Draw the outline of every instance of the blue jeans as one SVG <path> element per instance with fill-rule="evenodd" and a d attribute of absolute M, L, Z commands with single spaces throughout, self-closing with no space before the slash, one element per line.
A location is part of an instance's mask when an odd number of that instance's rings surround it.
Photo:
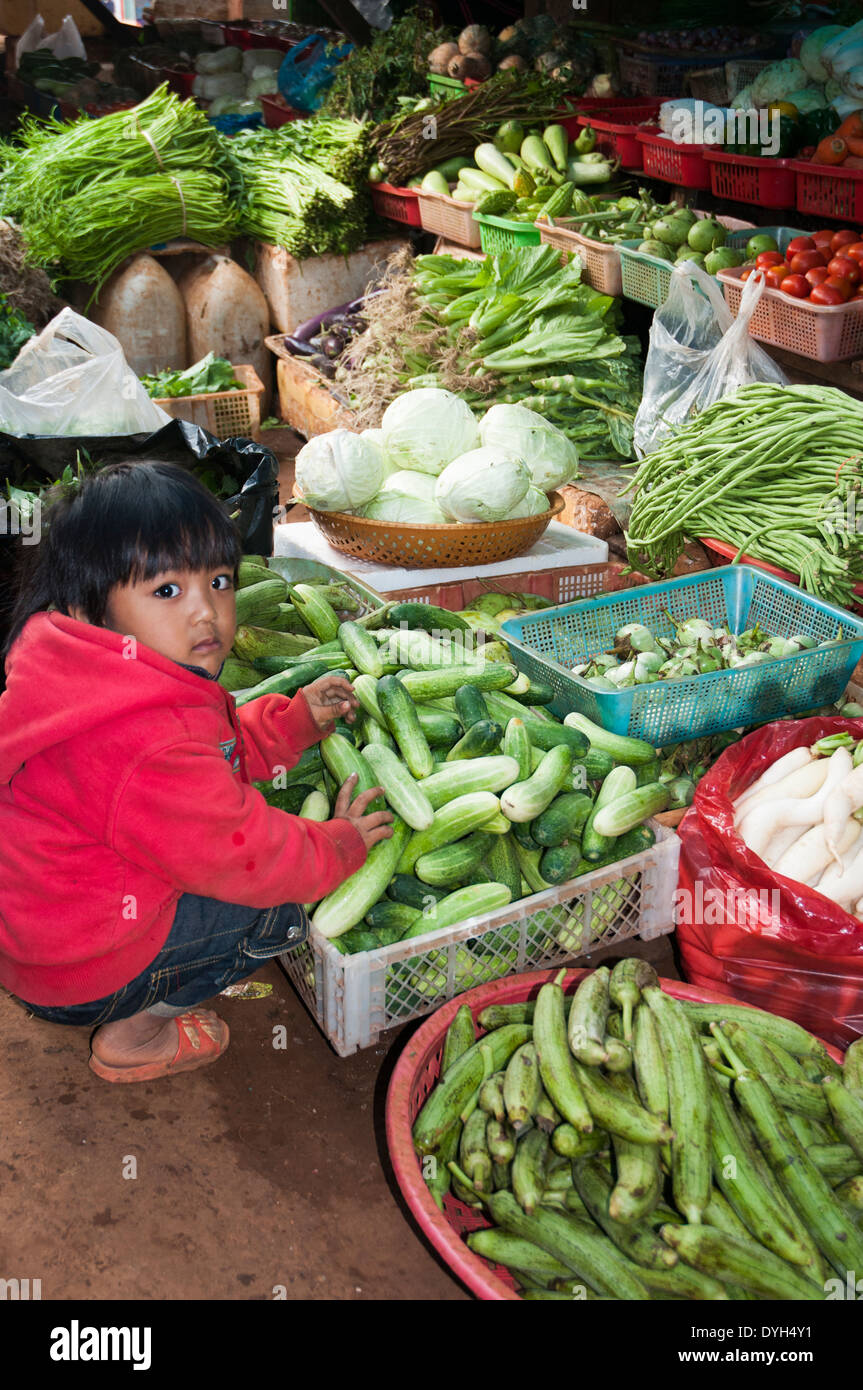
<path fill-rule="evenodd" d="M 90 1027 L 127 1018 L 144 1011 L 167 1017 L 179 1014 L 215 996 L 226 987 L 253 974 L 266 961 L 306 941 L 309 931 L 309 918 L 300 904 L 288 903 L 261 910 L 186 893 L 179 897 L 173 924 L 160 953 L 138 976 L 109 996 L 92 1002 L 69 1006 L 43 1006 L 20 1001 L 33 1014 L 51 1022 Z"/>

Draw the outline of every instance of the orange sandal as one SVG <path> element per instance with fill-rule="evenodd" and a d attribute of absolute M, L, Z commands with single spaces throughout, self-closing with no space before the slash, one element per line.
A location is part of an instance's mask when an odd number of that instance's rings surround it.
<path fill-rule="evenodd" d="M 143 1082 L 196 1069 L 216 1061 L 227 1049 L 230 1037 L 228 1025 L 218 1017 L 206 1018 L 192 1010 L 175 1017 L 178 1030 L 178 1048 L 173 1060 L 128 1067 L 111 1067 L 101 1062 L 92 1053 L 89 1060 L 90 1069 L 100 1078 L 113 1083 Z"/>

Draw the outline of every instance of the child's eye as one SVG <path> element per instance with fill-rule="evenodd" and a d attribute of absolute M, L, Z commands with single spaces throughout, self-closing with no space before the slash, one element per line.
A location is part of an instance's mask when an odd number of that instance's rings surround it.
<path fill-rule="evenodd" d="M 173 597 L 176 595 L 166 592 L 169 590 L 174 590 L 179 594 L 179 585 L 173 582 L 166 582 L 155 591 L 155 596 L 163 598 L 168 598 Z"/>
<path fill-rule="evenodd" d="M 231 575 L 227 573 L 215 577 L 214 584 L 224 590 L 229 588 L 233 589 L 233 579 Z"/>

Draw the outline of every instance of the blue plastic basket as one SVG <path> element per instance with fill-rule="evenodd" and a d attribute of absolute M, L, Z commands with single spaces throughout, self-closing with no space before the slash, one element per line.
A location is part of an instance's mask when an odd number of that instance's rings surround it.
<path fill-rule="evenodd" d="M 518 669 L 555 689 L 551 710 L 560 717 L 575 709 L 613 733 L 645 739 L 656 747 L 766 721 L 834 702 L 842 695 L 863 652 L 863 619 L 811 596 L 794 585 L 749 566 L 733 565 L 538 612 L 505 622 L 501 629 Z M 666 613 L 678 620 L 698 617 L 738 633 L 758 624 L 770 635 L 804 634 L 821 641 L 836 639 L 840 628 L 843 640 L 836 646 L 813 649 L 757 666 L 652 683 L 613 692 L 599 691 L 571 673 L 571 668 L 613 648 L 616 631 L 626 623 L 641 621 L 657 636 L 671 637 L 674 629 Z"/>

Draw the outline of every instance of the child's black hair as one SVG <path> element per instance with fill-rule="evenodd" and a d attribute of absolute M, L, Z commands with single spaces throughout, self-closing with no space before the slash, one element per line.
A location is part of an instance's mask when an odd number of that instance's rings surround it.
<path fill-rule="evenodd" d="M 53 489 L 41 516 L 41 538 L 38 546 L 22 547 L 18 595 L 10 617 L 11 628 L 4 649 L 4 657 L 31 616 L 52 608 L 65 614 L 79 607 L 93 625 L 102 625 L 112 587 L 147 580 L 170 569 L 202 570 L 224 566 L 235 574 L 243 552 L 238 533 L 223 507 L 193 473 L 177 464 L 153 460 L 134 460 L 107 465 L 73 485 Z"/>

